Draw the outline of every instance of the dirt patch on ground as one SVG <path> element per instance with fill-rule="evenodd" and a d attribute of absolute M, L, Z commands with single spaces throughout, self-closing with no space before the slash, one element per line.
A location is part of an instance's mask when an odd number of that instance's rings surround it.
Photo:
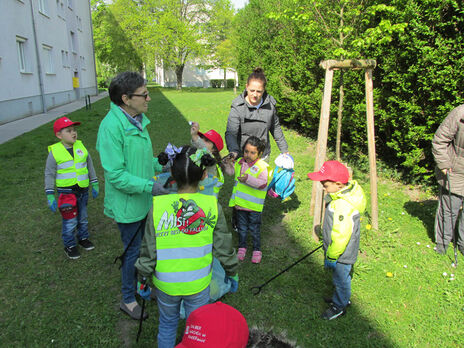
<path fill-rule="evenodd" d="M 130 319 L 123 314 L 121 315 L 124 315 L 120 317 L 117 324 L 117 331 L 119 332 L 119 336 L 122 343 L 121 347 L 131 347 L 133 346 L 135 342 L 135 338 L 132 333 L 133 333 L 138 325 L 139 322 L 134 320 Z M 117 309 L 115 310 L 119 310 L 119 304 L 118 302 Z"/>
<path fill-rule="evenodd" d="M 270 227 L 270 233 L 268 237 L 266 238 L 268 239 L 267 244 L 268 244 L 273 247 L 280 247 L 285 244 L 288 243 L 287 228 L 285 223 L 286 217 L 286 215 L 284 215 L 281 222 L 278 223 Z"/>

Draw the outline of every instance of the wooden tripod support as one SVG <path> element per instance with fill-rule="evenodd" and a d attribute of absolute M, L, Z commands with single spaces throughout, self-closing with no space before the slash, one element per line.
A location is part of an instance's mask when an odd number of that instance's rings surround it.
<path fill-rule="evenodd" d="M 324 91 L 321 110 L 314 171 L 318 171 L 324 162 L 326 157 L 327 142 L 330 113 L 331 95 L 334 70 L 344 69 L 357 70 L 363 69 L 365 73 L 366 107 L 368 144 L 368 152 L 370 172 L 371 204 L 371 220 L 373 229 L 378 229 L 378 213 L 377 190 L 376 158 L 375 145 L 374 122 L 373 93 L 373 87 L 372 72 L 376 65 L 376 60 L 345 60 L 341 61 L 333 60 L 325 60 L 320 63 L 321 68 L 325 69 L 325 78 Z M 313 229 L 312 234 L 314 239 L 320 240 L 316 232 L 321 226 L 323 211 L 323 190 L 321 185 L 313 184 L 310 213 L 313 217 Z"/>

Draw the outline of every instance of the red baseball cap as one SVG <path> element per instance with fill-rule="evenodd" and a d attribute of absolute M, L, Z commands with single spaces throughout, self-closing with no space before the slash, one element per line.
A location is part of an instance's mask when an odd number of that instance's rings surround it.
<path fill-rule="evenodd" d="M 245 348 L 248 342 L 249 332 L 248 326 L 244 317 L 239 311 L 232 307 L 221 302 L 204 305 L 191 313 L 186 322 L 186 329 L 181 343 L 176 346 L 176 348 Z"/>
<path fill-rule="evenodd" d="M 333 160 L 334 161 L 326 161 L 322 166 L 318 172 L 313 172 L 306 174 L 310 179 L 314 181 L 325 181 L 327 180 L 335 182 L 339 182 L 344 184 L 348 182 L 350 177 L 349 172 L 346 166 L 341 163 L 337 161 Z"/>
<path fill-rule="evenodd" d="M 72 122 L 68 117 L 64 116 L 56 120 L 54 123 L 53 129 L 55 134 L 64 128 L 74 125 L 79 125 L 82 123 L 78 122 Z"/>
<path fill-rule="evenodd" d="M 215 145 L 219 152 L 220 151 L 224 148 L 223 140 L 221 136 L 214 130 L 210 130 L 205 133 L 198 132 L 199 135 L 204 137 L 209 140 Z"/>

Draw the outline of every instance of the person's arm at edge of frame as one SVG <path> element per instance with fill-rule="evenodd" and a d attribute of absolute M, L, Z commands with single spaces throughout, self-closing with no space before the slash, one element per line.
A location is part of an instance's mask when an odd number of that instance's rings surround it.
<path fill-rule="evenodd" d="M 457 118 L 459 117 L 458 110 L 454 109 L 449 114 L 445 119 L 440 125 L 434 135 L 432 142 L 432 153 L 437 166 L 444 174 L 452 167 L 452 161 L 448 154 L 448 148 L 449 144 L 453 141 L 458 130 Z"/>
<path fill-rule="evenodd" d="M 156 238 L 155 231 L 153 223 L 153 208 L 150 208 L 150 210 L 148 213 L 145 225 L 144 236 L 142 240 L 139 257 L 136 261 L 135 266 L 138 271 L 138 280 L 141 281 L 143 277 L 150 279 L 151 275 L 154 273 L 156 264 L 156 255 L 157 257 L 156 249 L 152 246 L 156 246 Z"/>
<path fill-rule="evenodd" d="M 151 194 L 153 187 L 153 181 L 136 176 L 129 173 L 124 166 L 123 149 L 122 141 L 115 136 L 115 130 L 105 126 L 104 124 L 105 118 L 100 126 L 97 138 L 96 148 L 100 155 L 100 159 L 105 173 L 105 177 L 114 187 L 123 192 L 129 194 L 146 192 Z"/>
<path fill-rule="evenodd" d="M 91 191 L 93 198 L 97 198 L 97 197 L 99 193 L 99 186 L 98 179 L 96 175 L 96 173 L 90 153 L 88 153 L 87 160 L 87 165 L 89 177 L 89 184 L 92 186 Z"/>
<path fill-rule="evenodd" d="M 238 266 L 238 260 L 235 251 L 233 247 L 232 239 L 232 235 L 228 229 L 225 217 L 223 211 L 222 207 L 218 201 L 218 217 L 217 222 L 215 228 L 213 232 L 213 256 L 219 260 L 225 271 L 227 276 L 234 276 L 237 274 Z"/>

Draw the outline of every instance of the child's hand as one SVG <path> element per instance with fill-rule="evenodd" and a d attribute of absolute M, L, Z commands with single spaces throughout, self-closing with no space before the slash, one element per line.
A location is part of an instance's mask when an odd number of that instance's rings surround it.
<path fill-rule="evenodd" d="M 92 182 L 92 189 L 91 194 L 92 192 L 92 196 L 95 200 L 98 196 L 99 192 L 99 186 L 98 182 L 94 182 L 93 184 Z"/>
<path fill-rule="evenodd" d="M 237 178 L 240 182 L 244 183 L 246 182 L 248 178 L 248 174 L 243 174 L 245 175 L 240 176 Z"/>
<path fill-rule="evenodd" d="M 47 194 L 47 203 L 49 208 L 52 212 L 56 212 L 57 208 L 57 203 L 54 194 Z"/>
<path fill-rule="evenodd" d="M 191 134 L 192 140 L 196 141 L 198 138 L 199 127 L 199 123 L 197 122 L 191 122 L 191 128 L 190 132 Z"/>

